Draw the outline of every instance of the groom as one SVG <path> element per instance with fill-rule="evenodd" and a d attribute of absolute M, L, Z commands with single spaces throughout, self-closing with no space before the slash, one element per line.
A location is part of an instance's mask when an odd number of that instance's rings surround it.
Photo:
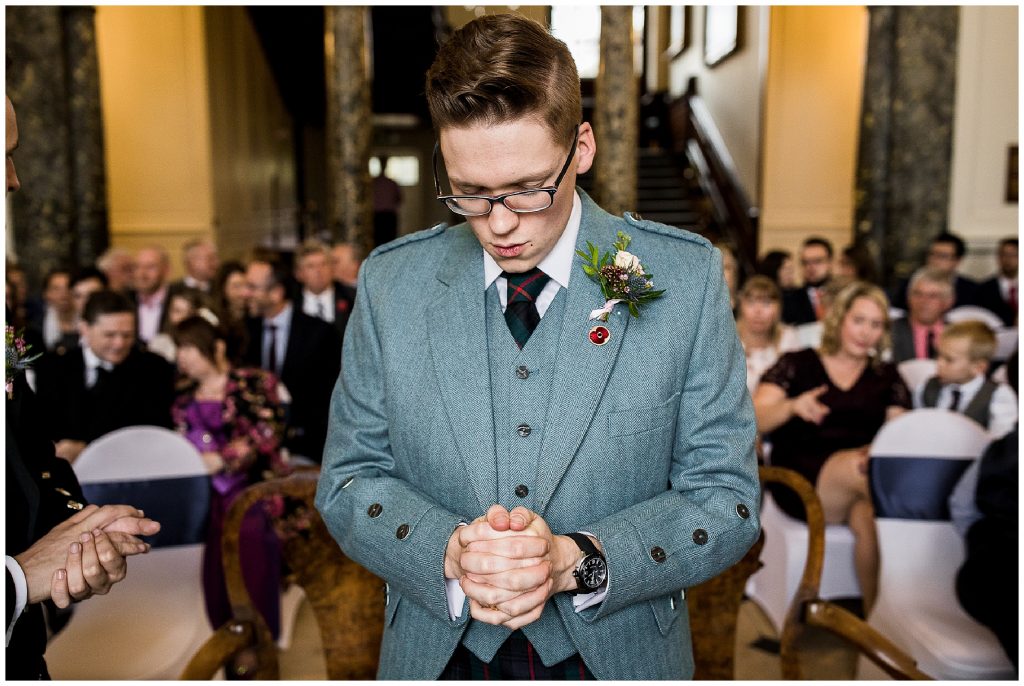
<path fill-rule="evenodd" d="M 719 255 L 703 237 L 632 217 L 609 216 L 575 186 L 576 176 L 590 169 L 596 150 L 593 129 L 582 121 L 577 69 L 566 47 L 534 22 L 511 14 L 478 18 L 451 36 L 427 74 L 427 96 L 450 190 L 437 196 L 466 223 L 416 233 L 377 249 L 363 265 L 332 406 L 316 506 L 345 553 L 389 583 L 379 675 L 383 679 L 486 678 L 668 679 L 690 677 L 693 670 L 685 592 L 741 558 L 757 536 L 759 492 L 753 446 L 755 425 Z M 631 313 L 626 301 L 613 306 L 606 321 L 589 318 L 607 299 L 575 251 L 611 251 L 620 231 L 632 237 L 629 249 L 652 278 L 627 281 L 639 291 L 664 290 Z"/>

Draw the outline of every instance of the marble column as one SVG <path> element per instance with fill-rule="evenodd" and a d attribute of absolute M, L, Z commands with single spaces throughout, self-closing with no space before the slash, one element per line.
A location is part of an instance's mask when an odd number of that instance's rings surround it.
<path fill-rule="evenodd" d="M 956 80 L 956 62 L 959 10 L 955 7 L 869 7 L 870 19 L 856 184 L 855 241 L 864 246 L 875 256 L 884 282 L 890 286 L 920 266 L 929 238 L 947 229 Z"/>
<path fill-rule="evenodd" d="M 327 155 L 328 173 L 327 212 L 333 239 L 356 241 L 371 249 L 373 241 L 372 182 L 368 168 L 369 157 L 372 141 L 372 107 L 369 71 L 369 49 L 367 37 L 369 29 L 369 9 L 361 6 L 327 6 L 325 10 L 325 47 L 327 83 Z"/>
<path fill-rule="evenodd" d="M 94 9 L 90 7 L 18 7 L 6 7 L 7 68 L 7 91 L 17 112 L 20 144 L 14 158 L 23 188 L 11 198 L 14 247 L 19 262 L 25 267 L 31 288 L 38 288 L 46 271 L 59 266 L 74 268 L 90 264 L 108 246 L 108 232 L 98 67 L 94 28 Z"/>
<path fill-rule="evenodd" d="M 633 23 L 631 6 L 601 6 L 600 68 L 595 85 L 595 103 L 594 124 L 597 146 L 594 180 L 595 199 L 609 212 L 613 214 L 636 210 L 637 190 L 638 120 L 639 113 L 638 84 L 633 65 Z"/>

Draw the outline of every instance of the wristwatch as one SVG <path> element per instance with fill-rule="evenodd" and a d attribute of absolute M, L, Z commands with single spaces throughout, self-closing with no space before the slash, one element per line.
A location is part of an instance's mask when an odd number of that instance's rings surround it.
<path fill-rule="evenodd" d="M 577 532 L 564 534 L 575 542 L 581 551 L 582 555 L 573 572 L 577 585 L 577 591 L 566 591 L 571 595 L 592 593 L 604 587 L 607 583 L 608 576 L 606 559 L 586 535 Z"/>

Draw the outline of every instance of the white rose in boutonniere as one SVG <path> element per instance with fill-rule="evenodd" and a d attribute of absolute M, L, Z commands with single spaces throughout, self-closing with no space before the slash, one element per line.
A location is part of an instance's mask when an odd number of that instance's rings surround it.
<path fill-rule="evenodd" d="M 606 301 L 603 307 L 592 311 L 589 318 L 606 321 L 614 306 L 621 302 L 626 303 L 632 316 L 639 317 L 639 308 L 649 302 L 662 296 L 665 290 L 654 290 L 653 278 L 651 274 L 645 272 L 638 257 L 626 251 L 632 238 L 623 232 L 618 232 L 614 245 L 615 253 L 607 252 L 599 256 L 598 248 L 588 242 L 587 246 L 588 252 L 576 251 L 583 260 L 582 268 L 589 277 L 600 285 Z"/>

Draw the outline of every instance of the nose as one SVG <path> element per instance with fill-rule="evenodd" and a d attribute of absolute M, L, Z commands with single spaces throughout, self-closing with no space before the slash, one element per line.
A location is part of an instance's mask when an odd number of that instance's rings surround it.
<path fill-rule="evenodd" d="M 9 156 L 6 161 L 6 172 L 7 192 L 9 193 L 18 191 L 20 188 L 20 181 L 18 178 L 13 159 L 12 160 Z"/>
<path fill-rule="evenodd" d="M 503 236 L 508 234 L 518 226 L 519 218 L 518 214 L 509 210 L 502 202 L 494 202 L 488 216 L 488 220 L 491 231 L 495 236 Z"/>

